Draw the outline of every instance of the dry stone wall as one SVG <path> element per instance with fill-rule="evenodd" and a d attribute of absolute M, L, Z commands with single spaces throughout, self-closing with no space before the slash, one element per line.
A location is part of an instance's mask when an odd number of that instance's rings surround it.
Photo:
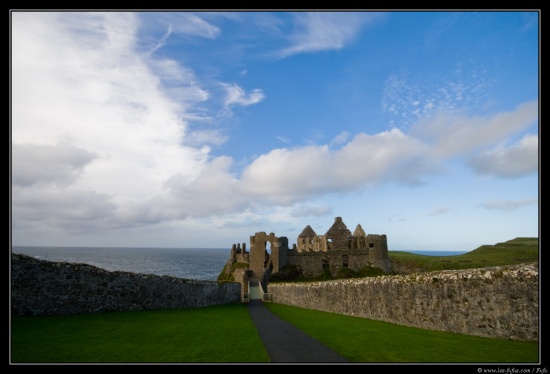
<path fill-rule="evenodd" d="M 317 310 L 377 320 L 414 327 L 488 337 L 519 340 L 539 340 L 539 284 L 538 263 L 456 271 L 445 271 L 307 283 L 269 283 L 268 290 L 273 302 Z M 42 261 L 25 255 L 11 254 L 11 310 L 13 315 L 62 315 L 114 311 L 173 309 L 194 308 L 241 302 L 240 283 L 222 283 L 125 272 L 110 272 L 89 265 Z"/>
<path fill-rule="evenodd" d="M 538 264 L 524 264 L 511 266 L 463 270 L 444 271 L 354 279 L 304 283 L 270 283 L 268 289 L 273 302 L 311 309 L 377 320 L 414 327 L 488 337 L 518 340 L 539 340 L 539 287 Z"/>
<path fill-rule="evenodd" d="M 13 315 L 63 315 L 115 311 L 150 310 L 189 308 L 197 308 L 230 303 L 237 303 L 241 301 L 241 286 L 237 283 L 219 283 L 215 281 L 205 281 L 127 272 L 111 272 L 89 265 L 38 260 L 25 255 L 11 254 L 11 310 Z"/>

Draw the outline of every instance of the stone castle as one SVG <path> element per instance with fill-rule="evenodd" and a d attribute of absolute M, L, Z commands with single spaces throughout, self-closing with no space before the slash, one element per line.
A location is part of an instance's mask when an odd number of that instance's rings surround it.
<path fill-rule="evenodd" d="M 274 275 L 292 269 L 295 273 L 308 277 L 314 277 L 329 271 L 332 276 L 336 276 L 344 267 L 356 271 L 369 266 L 378 268 L 387 273 L 391 271 L 386 235 L 366 234 L 359 223 L 352 234 L 340 217 L 336 217 L 334 223 L 324 235 L 317 235 L 309 225 L 304 228 L 293 247 L 289 248 L 287 236 L 278 237 L 273 233 L 258 232 L 250 238 L 250 251 L 246 250 L 246 244 L 233 244 L 230 258 L 223 269 L 226 274 L 232 274 L 235 280 L 243 286 L 243 294 L 247 292 L 247 283 L 255 281 L 259 281 L 265 291 L 270 279 Z"/>

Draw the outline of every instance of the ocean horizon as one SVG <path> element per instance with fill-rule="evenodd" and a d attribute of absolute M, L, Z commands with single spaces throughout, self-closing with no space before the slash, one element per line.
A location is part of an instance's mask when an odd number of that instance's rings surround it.
<path fill-rule="evenodd" d="M 41 260 L 58 262 L 81 263 L 91 265 L 109 271 L 121 271 L 144 274 L 163 275 L 189 279 L 215 281 L 230 257 L 231 250 L 224 248 L 162 248 L 140 247 L 72 247 L 50 246 L 12 246 L 12 253 L 28 255 Z"/>
<path fill-rule="evenodd" d="M 231 248 L 165 248 L 143 247 L 73 247 L 51 246 L 12 246 L 13 253 L 31 256 L 38 259 L 57 262 L 81 263 L 91 265 L 109 271 L 122 271 L 135 273 L 171 276 L 180 278 L 215 281 L 230 257 Z M 464 254 L 468 251 L 411 251 L 404 252 L 430 256 L 450 256 Z"/>
<path fill-rule="evenodd" d="M 447 251 L 435 250 L 404 250 L 398 252 L 405 252 L 422 255 L 431 256 L 451 256 L 460 255 L 470 252 L 468 251 L 459 251 L 451 250 Z M 392 253 L 391 249 L 389 252 Z"/>

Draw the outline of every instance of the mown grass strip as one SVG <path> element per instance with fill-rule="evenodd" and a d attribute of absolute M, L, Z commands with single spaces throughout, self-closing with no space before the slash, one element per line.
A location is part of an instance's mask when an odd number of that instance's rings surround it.
<path fill-rule="evenodd" d="M 534 363 L 539 361 L 538 352 L 538 342 L 530 342 L 495 339 L 414 328 L 361 318 L 305 309 L 276 303 L 264 304 L 273 312 L 309 335 L 319 340 L 352 362 L 387 363 L 393 362 L 416 363 Z"/>

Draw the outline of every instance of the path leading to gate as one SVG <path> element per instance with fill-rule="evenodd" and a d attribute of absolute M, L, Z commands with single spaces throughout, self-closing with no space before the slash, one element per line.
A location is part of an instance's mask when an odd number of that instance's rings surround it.
<path fill-rule="evenodd" d="M 272 363 L 341 363 L 349 361 L 319 341 L 306 334 L 280 318 L 269 310 L 262 301 L 251 297 L 251 299 L 248 305 L 248 310 Z"/>

